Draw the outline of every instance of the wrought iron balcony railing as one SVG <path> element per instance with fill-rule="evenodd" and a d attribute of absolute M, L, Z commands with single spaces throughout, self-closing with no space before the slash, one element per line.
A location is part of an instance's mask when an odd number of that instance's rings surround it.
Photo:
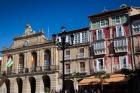
<path fill-rule="evenodd" d="M 11 75 L 22 74 L 28 74 L 37 73 L 41 73 L 46 72 L 44 73 L 50 72 L 54 72 L 59 70 L 59 69 L 58 65 L 46 65 L 44 66 L 38 66 L 35 68 L 25 68 L 13 69 L 7 70 L 7 75 Z"/>
<path fill-rule="evenodd" d="M 77 58 L 84 58 L 84 53 L 79 53 L 77 56 Z"/>

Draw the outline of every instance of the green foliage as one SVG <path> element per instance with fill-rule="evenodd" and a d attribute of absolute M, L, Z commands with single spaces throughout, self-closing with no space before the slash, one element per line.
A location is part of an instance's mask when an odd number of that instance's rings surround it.
<path fill-rule="evenodd" d="M 133 71 L 129 69 L 123 68 L 122 67 L 121 72 L 122 74 L 129 75 L 133 73 Z"/>
<path fill-rule="evenodd" d="M 94 73 L 95 77 L 99 78 L 106 74 L 106 72 L 104 71 L 98 71 L 100 72 L 96 72 L 95 75 Z"/>
<path fill-rule="evenodd" d="M 50 89 L 47 87 L 45 87 L 45 93 L 50 93 Z"/>

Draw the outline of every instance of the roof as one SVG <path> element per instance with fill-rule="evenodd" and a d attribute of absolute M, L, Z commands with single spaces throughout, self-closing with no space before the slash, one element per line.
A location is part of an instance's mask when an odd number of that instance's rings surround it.
<path fill-rule="evenodd" d="M 27 38 L 34 37 L 45 34 L 42 32 L 36 32 L 38 33 L 34 33 L 30 35 L 25 35 L 13 38 L 15 39 L 13 40 L 18 40 Z"/>
<path fill-rule="evenodd" d="M 140 19 L 140 14 L 135 15 L 131 16 L 130 15 L 131 21 Z"/>
<path fill-rule="evenodd" d="M 131 7 L 123 7 L 125 8 L 113 9 L 115 10 L 110 10 L 100 13 L 92 15 L 89 16 L 89 18 L 97 17 L 104 16 L 109 14 L 113 14 L 113 13 L 126 11 L 129 9 L 131 9 Z"/>
<path fill-rule="evenodd" d="M 89 30 L 89 27 L 86 27 L 82 28 L 69 31 L 66 32 L 66 34 L 70 34 L 74 33 L 81 32 Z M 61 36 L 61 33 L 58 33 L 59 36 Z"/>

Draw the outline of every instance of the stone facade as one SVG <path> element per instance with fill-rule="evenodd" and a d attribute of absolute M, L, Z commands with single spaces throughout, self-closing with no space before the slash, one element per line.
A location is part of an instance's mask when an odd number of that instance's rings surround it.
<path fill-rule="evenodd" d="M 17 37 L 14 38 L 14 41 L 11 47 L 3 50 L 2 53 L 2 66 L 1 71 L 5 72 L 7 74 L 5 75 L 6 81 L 4 78 L 5 83 L 3 85 L 2 83 L 1 90 L 0 88 L 1 93 L 7 93 L 7 92 L 5 92 L 9 89 L 10 92 L 8 92 L 9 93 L 19 93 L 18 91 L 23 91 L 21 92 L 20 93 L 47 93 L 44 91 L 47 91 L 46 88 L 48 88 L 48 91 L 55 90 L 57 90 L 59 89 L 58 84 L 58 78 L 59 80 L 58 73 L 59 69 L 58 68 L 58 57 L 57 48 L 52 41 L 47 40 L 45 37 L 43 32 L 39 32 L 37 33 L 33 32 L 31 26 L 29 25 L 27 25 L 25 30 L 25 34 L 21 36 Z M 10 58 L 12 59 L 14 63 L 9 67 L 6 65 L 9 63 L 7 63 Z"/>

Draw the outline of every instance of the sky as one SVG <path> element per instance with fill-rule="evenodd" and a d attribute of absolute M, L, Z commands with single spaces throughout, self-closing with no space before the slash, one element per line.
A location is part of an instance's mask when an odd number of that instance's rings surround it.
<path fill-rule="evenodd" d="M 140 0 L 0 0 L 0 51 L 1 51 L 3 47 L 10 47 L 13 41 L 13 39 L 14 37 L 23 35 L 25 30 L 25 26 L 26 24 L 30 24 L 35 32 L 37 32 L 41 29 L 43 28 L 44 30 L 45 35 L 50 38 L 52 34 L 57 33 L 61 31 L 61 29 L 60 29 L 62 25 L 65 25 L 66 29 L 70 31 L 70 30 L 77 29 L 81 28 L 86 27 L 89 25 L 89 21 L 88 16 L 91 15 L 95 14 L 100 13 L 105 9 L 110 10 L 119 8 L 121 4 L 126 4 L 129 6 L 135 6 L 140 7 Z"/>

